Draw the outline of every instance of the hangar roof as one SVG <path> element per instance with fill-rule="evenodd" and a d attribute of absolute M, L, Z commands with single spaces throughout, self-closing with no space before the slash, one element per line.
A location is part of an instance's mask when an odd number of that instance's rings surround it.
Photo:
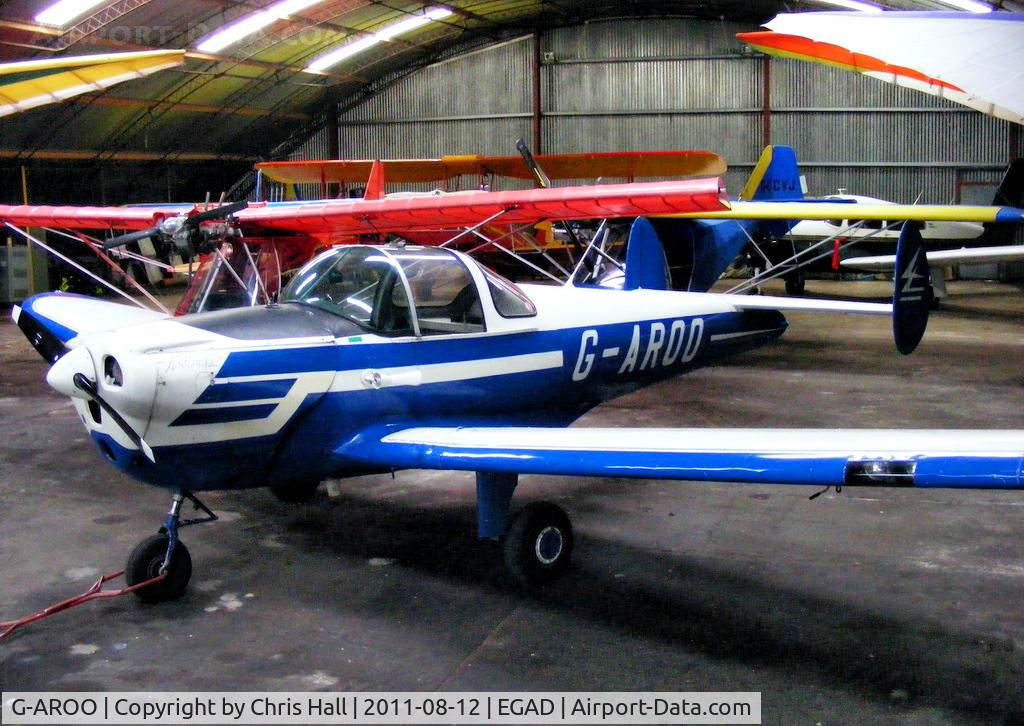
<path fill-rule="evenodd" d="M 364 94 L 383 79 L 465 49 L 492 43 L 538 28 L 572 25 L 595 18 L 673 15 L 760 23 L 781 10 L 826 9 L 822 2 L 782 2 L 778 0 L 460 0 L 442 3 L 420 0 L 105 0 L 61 27 L 40 23 L 35 17 L 55 0 L 8 0 L 0 10 L 0 62 L 120 51 L 180 48 L 187 50 L 185 65 L 64 102 L 0 119 L 0 160 L 50 159 L 195 160 L 255 161 L 267 157 L 276 146 L 330 104 Z M 239 21 L 264 25 L 259 30 L 217 50 L 200 49 L 211 35 Z M 321 71 L 309 69 L 326 52 L 359 40 L 369 47 Z M 440 6 L 453 12 L 407 32 L 390 34 L 396 23 L 419 17 Z M 884 0 L 893 9 L 948 9 L 948 4 L 926 0 Z"/>

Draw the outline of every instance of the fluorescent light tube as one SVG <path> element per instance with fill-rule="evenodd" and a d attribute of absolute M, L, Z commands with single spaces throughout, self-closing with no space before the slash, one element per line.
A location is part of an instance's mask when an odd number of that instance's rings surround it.
<path fill-rule="evenodd" d="M 71 21 L 83 15 L 96 7 L 104 4 L 107 0 L 61 0 L 46 8 L 35 16 L 35 21 L 41 24 L 63 27 L 69 25 Z"/>
<path fill-rule="evenodd" d="M 385 27 L 373 34 L 343 45 L 317 58 L 309 64 L 306 70 L 312 72 L 322 71 L 335 65 L 346 59 L 364 51 L 382 41 L 386 41 L 432 22 L 452 15 L 453 11 L 448 8 L 439 6 L 430 9 L 422 14 L 414 15 Z"/>
<path fill-rule="evenodd" d="M 215 53 L 231 45 L 281 19 L 324 1 L 325 0 L 282 0 L 260 11 L 247 15 L 210 35 L 196 47 L 200 52 Z"/>

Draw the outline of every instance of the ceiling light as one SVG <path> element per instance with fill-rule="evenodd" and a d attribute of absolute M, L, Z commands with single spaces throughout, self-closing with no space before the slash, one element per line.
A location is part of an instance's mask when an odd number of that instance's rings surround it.
<path fill-rule="evenodd" d="M 452 15 L 453 11 L 445 7 L 434 7 L 421 14 L 413 15 L 403 20 L 384 27 L 372 35 L 366 36 L 355 41 L 344 45 L 319 57 L 310 63 L 306 70 L 313 72 L 326 70 L 342 61 L 363 51 L 382 41 L 386 41 L 432 22 Z"/>
<path fill-rule="evenodd" d="M 109 0 L 62 0 L 44 9 L 35 16 L 35 21 L 41 24 L 63 27 L 75 19 L 96 7 L 103 4 Z"/>
<path fill-rule="evenodd" d="M 843 7 L 854 10 L 865 12 L 880 12 L 884 9 L 879 6 L 865 2 L 861 2 L 858 0 L 818 0 L 821 2 L 831 5 Z"/>
<path fill-rule="evenodd" d="M 210 53 L 215 53 L 233 44 L 275 22 L 314 5 L 324 2 L 324 0 L 282 0 L 260 11 L 247 15 L 239 20 L 215 32 L 197 46 L 198 51 Z"/>
<path fill-rule="evenodd" d="M 945 4 L 975 13 L 988 13 L 993 11 L 993 7 L 986 3 L 973 0 L 939 0 Z"/>

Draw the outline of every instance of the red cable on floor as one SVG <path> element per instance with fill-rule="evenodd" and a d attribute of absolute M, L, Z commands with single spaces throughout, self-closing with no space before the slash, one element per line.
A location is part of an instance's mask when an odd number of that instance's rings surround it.
<path fill-rule="evenodd" d="M 92 600 L 101 599 L 109 599 L 133 592 L 161 581 L 166 577 L 166 573 L 133 585 L 116 590 L 103 591 L 102 586 L 107 582 L 123 575 L 124 570 L 102 576 L 95 584 L 82 594 L 60 602 L 34 614 L 12 621 L 0 622 L 0 641 L 6 639 L 22 626 L 42 619 Z"/>

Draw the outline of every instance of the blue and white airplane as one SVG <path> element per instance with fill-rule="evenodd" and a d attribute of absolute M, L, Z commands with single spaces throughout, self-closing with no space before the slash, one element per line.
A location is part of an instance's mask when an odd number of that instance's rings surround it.
<path fill-rule="evenodd" d="M 275 305 L 174 317 L 89 298 L 51 293 L 28 298 L 12 317 L 51 366 L 46 380 L 70 398 L 103 459 L 135 479 L 171 490 L 174 503 L 161 531 L 143 540 L 127 559 L 126 578 L 143 600 L 160 601 L 182 594 L 191 574 L 191 557 L 179 538 L 180 527 L 214 518 L 195 492 L 267 486 L 285 501 L 307 499 L 323 479 L 411 468 L 476 471 L 479 537 L 503 540 L 506 567 L 517 581 L 543 584 L 565 571 L 573 548 L 572 526 L 565 512 L 552 503 L 532 503 L 512 517 L 509 506 L 519 473 L 816 485 L 1022 488 L 1024 431 L 689 429 L 571 428 L 570 424 L 594 406 L 641 387 L 770 343 L 785 332 L 787 309 L 893 315 L 897 347 L 909 353 L 923 334 L 930 296 L 920 235 L 908 225 L 903 240 L 893 305 L 642 289 L 666 280 L 664 254 L 655 234 L 636 234 L 635 264 L 627 266 L 627 290 L 512 284 L 463 254 L 445 249 L 404 246 L 342 246 L 323 253 L 300 270 Z M 181 520 L 185 499 L 208 515 L 204 520 Z"/>

